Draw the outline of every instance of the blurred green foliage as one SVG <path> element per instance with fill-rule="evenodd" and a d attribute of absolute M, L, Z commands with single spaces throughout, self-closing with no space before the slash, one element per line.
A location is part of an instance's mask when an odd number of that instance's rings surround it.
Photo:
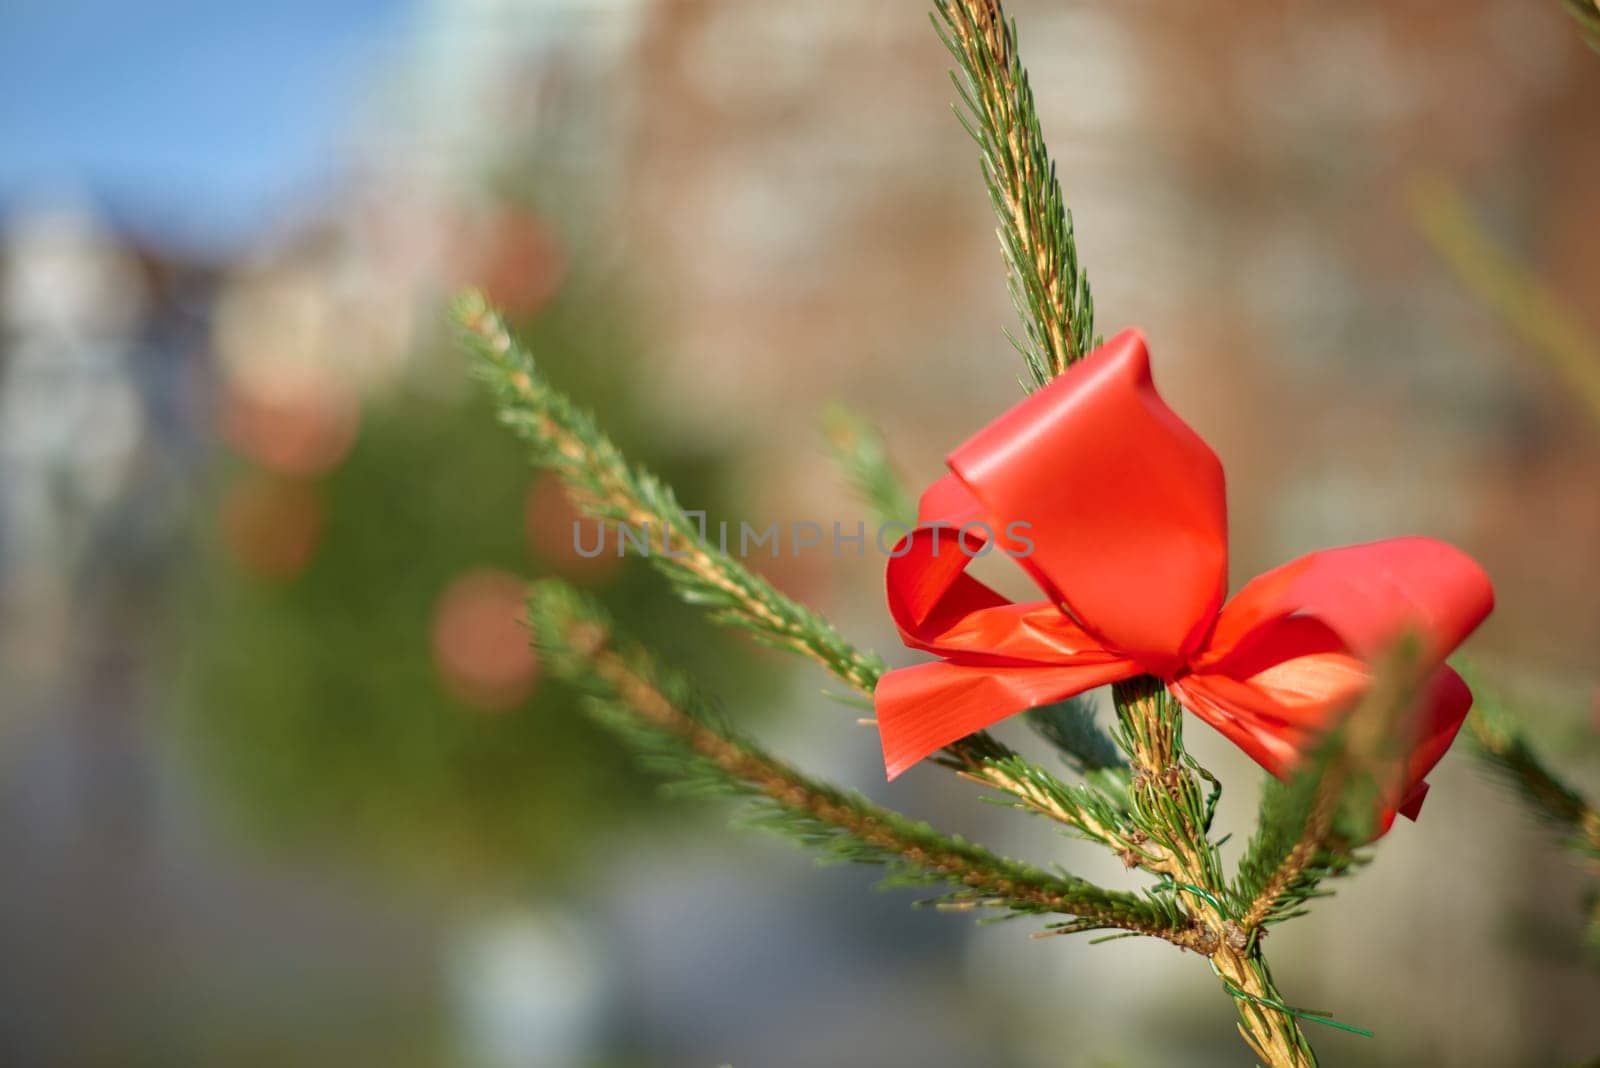
<path fill-rule="evenodd" d="M 582 852 L 596 834 L 650 807 L 654 791 L 635 775 L 622 748 L 579 713 L 574 694 L 542 672 L 531 697 L 513 708 L 487 712 L 453 696 L 438 676 L 430 640 L 436 604 L 450 581 L 474 569 L 495 568 L 528 577 L 562 565 L 540 557 L 526 535 L 525 510 L 533 479 L 520 444 L 499 425 L 482 391 L 455 388 L 432 394 L 410 383 L 366 403 L 356 444 L 344 462 L 316 485 L 324 516 L 319 545 L 305 569 L 288 580 L 262 579 L 236 565 L 214 520 L 206 525 L 189 595 L 184 733 L 204 777 L 249 828 L 281 846 L 311 848 L 437 882 L 498 883 L 554 892 L 582 875 Z M 688 501 L 725 513 L 716 490 L 725 466 L 718 458 L 671 442 L 644 422 L 624 328 L 590 301 L 568 300 L 521 327 L 554 378 L 604 415 L 620 439 L 681 487 Z M 736 639 L 706 627 L 641 560 L 628 559 L 602 575 L 576 575 L 608 605 L 635 621 L 642 637 L 670 649 L 727 692 L 758 696 L 750 655 L 729 656 Z M 466 384 L 462 357 L 441 337 L 436 380 Z M 247 471 L 238 457 L 222 462 L 214 497 Z M 553 541 L 571 545 L 564 529 Z"/>

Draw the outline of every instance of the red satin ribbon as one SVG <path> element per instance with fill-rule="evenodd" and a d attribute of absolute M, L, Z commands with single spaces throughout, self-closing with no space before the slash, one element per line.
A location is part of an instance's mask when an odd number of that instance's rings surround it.
<path fill-rule="evenodd" d="M 1397 810 L 1415 819 L 1427 786 L 1422 779 L 1449 747 L 1471 705 L 1471 693 L 1443 660 L 1491 611 L 1494 596 L 1487 576 L 1469 556 L 1439 541 L 1414 536 L 1313 553 L 1256 577 L 1224 605 L 1227 563 L 1224 475 L 1219 461 L 1202 439 L 1166 406 L 1152 385 L 1144 337 L 1127 330 L 979 432 L 947 458 L 950 471 L 921 497 L 918 525 L 895 549 L 887 571 L 888 604 L 905 643 L 942 659 L 885 674 L 874 699 L 890 779 L 942 747 L 1024 709 L 1142 674 L 1160 678 L 1183 705 L 1218 730 L 1281 779 L 1371 681 L 1371 660 L 1404 632 L 1417 635 L 1431 676 L 1416 710 L 1416 741 L 1384 816 L 1385 829 Z M 1014 556 L 1046 598 L 1013 604 L 964 572 L 975 553 L 998 549 Z"/>

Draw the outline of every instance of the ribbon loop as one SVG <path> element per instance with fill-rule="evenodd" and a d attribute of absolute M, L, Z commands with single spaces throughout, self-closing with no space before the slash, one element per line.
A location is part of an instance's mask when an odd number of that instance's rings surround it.
<path fill-rule="evenodd" d="M 1387 792 L 1384 826 L 1398 811 L 1414 818 L 1427 787 L 1422 779 L 1447 749 L 1471 705 L 1470 691 L 1442 661 L 1492 610 L 1493 588 L 1479 565 L 1449 545 L 1426 538 L 1402 538 L 1310 554 L 1250 581 L 1226 607 L 1226 510 L 1222 467 L 1208 446 L 1162 401 L 1151 379 L 1145 342 L 1137 331 L 1126 331 L 980 431 L 948 457 L 951 474 L 933 483 L 920 501 L 918 526 L 895 549 L 886 574 L 889 608 L 906 644 L 943 659 L 885 674 L 874 698 L 890 778 L 941 747 L 1023 709 L 1143 673 L 1161 678 L 1181 702 L 1275 775 L 1286 776 L 1371 681 L 1371 660 L 1403 632 L 1420 635 L 1433 678 L 1417 708 L 1404 779 Z M 1003 547 L 1032 577 L 1047 599 L 1016 605 L 966 573 L 967 563 L 984 548 Z"/>
<path fill-rule="evenodd" d="M 997 524 L 1027 523 L 1036 549 L 1019 561 L 1045 591 L 1091 632 L 1158 675 L 1169 674 L 1202 639 L 1224 597 L 1227 577 L 1226 514 L 1223 470 L 1212 450 L 1168 408 L 1153 387 L 1144 336 L 1131 329 L 1120 334 L 1049 385 L 1022 401 L 950 454 L 949 466 Z"/>

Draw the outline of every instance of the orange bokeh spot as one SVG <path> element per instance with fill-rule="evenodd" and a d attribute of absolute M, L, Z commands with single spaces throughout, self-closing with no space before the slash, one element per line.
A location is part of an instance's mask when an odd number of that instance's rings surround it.
<path fill-rule="evenodd" d="M 614 573 L 622 561 L 617 553 L 615 524 L 607 522 L 603 536 L 598 528 L 599 521 L 584 517 L 573 504 L 559 478 L 549 473 L 540 473 L 530 485 L 525 504 L 524 518 L 529 547 L 540 564 L 559 574 L 585 582 L 599 582 Z M 585 556 L 578 552 L 575 536 L 579 538 L 586 552 L 592 552 L 604 537 L 603 549 L 597 555 Z M 578 535 L 574 533 L 574 522 L 582 524 Z"/>
<path fill-rule="evenodd" d="M 538 662 L 529 644 L 529 632 L 522 622 L 525 612 L 526 584 L 507 572 L 484 569 L 469 572 L 453 580 L 435 605 L 432 628 L 432 648 L 435 665 L 446 688 L 460 700 L 486 711 L 503 711 L 520 703 L 531 693 L 538 674 Z"/>
<path fill-rule="evenodd" d="M 227 491 L 219 507 L 219 525 L 225 546 L 242 569 L 262 579 L 287 580 L 299 574 L 313 558 L 324 524 L 324 507 L 314 490 L 307 485 L 257 475 L 241 480 Z"/>
<path fill-rule="evenodd" d="M 508 209 L 490 220 L 486 240 L 470 257 L 477 282 L 492 302 L 514 318 L 530 316 L 541 310 L 557 292 L 567 272 L 567 257 L 560 238 L 548 223 L 534 213 Z"/>
<path fill-rule="evenodd" d="M 286 475 L 304 477 L 322 474 L 337 466 L 347 455 L 355 439 L 359 423 L 359 402 L 353 391 L 330 372 L 299 364 L 276 369 L 269 374 L 257 374 L 231 381 L 223 402 L 219 429 L 224 439 L 241 453 L 267 469 Z"/>

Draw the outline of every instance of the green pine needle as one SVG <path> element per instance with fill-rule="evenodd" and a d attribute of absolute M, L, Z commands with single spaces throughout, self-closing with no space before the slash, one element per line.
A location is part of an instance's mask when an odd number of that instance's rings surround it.
<path fill-rule="evenodd" d="M 1080 269 L 1071 214 L 1066 210 L 1055 167 L 1045 145 L 1028 76 L 1017 51 L 1015 23 L 1007 20 L 997 0 L 935 0 L 934 26 L 959 67 L 952 77 L 960 102 L 956 115 L 980 149 L 984 177 L 995 213 L 1013 301 L 1024 326 L 1025 338 L 1012 340 L 1021 353 L 1035 385 L 1041 387 L 1095 347 L 1093 298 L 1086 273 Z"/>
<path fill-rule="evenodd" d="M 1128 763 L 1112 737 L 1097 723 L 1093 702 L 1089 698 L 1079 696 L 1031 709 L 1025 714 L 1029 725 L 1042 737 L 1056 748 L 1066 763 L 1079 774 L 1087 777 L 1107 775 L 1125 781 L 1130 771 Z"/>
<path fill-rule="evenodd" d="M 744 630 L 757 640 L 817 662 L 869 699 L 885 667 L 877 655 L 856 650 L 825 618 L 787 597 L 701 535 L 701 525 L 681 509 L 672 490 L 647 471 L 630 464 L 588 415 L 547 382 L 530 354 L 514 340 L 501 318 L 477 292 L 468 292 L 458 299 L 454 316 L 466 343 L 477 357 L 475 372 L 494 392 L 502 421 L 529 445 L 533 462 L 560 475 L 576 503 L 588 516 L 646 528 L 655 540 L 666 530 L 672 554 L 652 550 L 649 559 L 685 601 L 707 608 L 712 621 Z M 991 758 L 1016 756 L 982 731 L 947 746 L 937 760 L 974 779 L 1030 801 L 1028 784 L 1009 779 L 985 763 Z M 1050 810 L 1045 814 L 1078 827 L 1074 812 Z M 1049 777 L 1040 768 L 1029 777 Z"/>
<path fill-rule="evenodd" d="M 1585 35 L 1586 39 L 1592 48 L 1600 52 L 1600 0 L 1562 0 L 1563 7 L 1577 20 Z"/>
<path fill-rule="evenodd" d="M 1376 819 L 1403 768 L 1410 741 L 1407 724 L 1425 681 L 1415 640 L 1403 639 L 1377 665 L 1373 685 L 1286 782 L 1269 781 L 1264 785 L 1256 831 L 1249 841 L 1229 891 L 1242 928 L 1247 931 L 1302 915 L 1310 900 L 1331 894 L 1320 885 L 1327 879 L 1344 875 L 1367 860 L 1357 849 L 1377 833 Z"/>
<path fill-rule="evenodd" d="M 453 314 L 466 343 L 477 357 L 475 372 L 494 392 L 502 421 L 530 446 L 533 462 L 560 475 L 579 507 L 591 517 L 646 529 L 653 548 L 664 537 L 671 552 L 651 551 L 648 557 L 684 600 L 705 607 L 715 621 L 744 630 L 764 643 L 811 658 L 861 693 L 871 694 L 885 667 L 877 656 L 857 650 L 821 616 L 784 595 L 703 536 L 703 526 L 683 510 L 671 489 L 649 472 L 631 465 L 586 413 L 548 383 L 530 354 L 512 338 L 500 316 L 477 291 L 459 297 Z"/>
<path fill-rule="evenodd" d="M 846 407 L 835 404 L 828 407 L 822 415 L 822 428 L 834 459 L 844 472 L 851 489 L 869 509 L 874 520 L 881 525 L 893 524 L 908 528 L 916 522 L 916 505 L 889 459 L 885 443 L 876 428 Z"/>
<path fill-rule="evenodd" d="M 1274 925 L 1305 914 L 1307 902 L 1329 894 L 1321 885 L 1324 880 L 1346 874 L 1367 859 L 1316 826 L 1319 802 L 1324 796 L 1319 787 L 1319 772 L 1309 767 L 1286 784 L 1270 777 L 1263 784 L 1257 827 L 1240 862 L 1230 893 L 1235 909 L 1244 916 L 1254 907 L 1260 910 L 1254 921 L 1261 926 Z"/>
<path fill-rule="evenodd" d="M 1014 797 L 998 799 L 1001 803 L 1036 813 L 1067 813 L 1065 818 L 1057 814 L 1055 818 L 1072 826 L 1084 837 L 1102 843 L 1121 853 L 1129 850 L 1128 802 L 1124 783 L 1096 780 L 1081 784 L 1066 784 L 1015 753 L 987 759 L 986 766 L 1007 782 L 1019 784 L 1022 788 L 1012 792 L 1028 799 L 1027 803 Z"/>
<path fill-rule="evenodd" d="M 1053 874 L 997 855 L 796 770 L 729 728 L 680 674 L 661 668 L 642 649 L 614 647 L 610 622 L 599 607 L 559 580 L 546 580 L 532 589 L 528 609 L 543 662 L 559 677 L 586 688 L 597 718 L 637 748 L 649 766 L 673 781 L 676 792 L 702 798 L 732 798 L 746 804 L 742 823 L 781 834 L 819 852 L 825 861 L 879 864 L 886 869 L 886 886 L 942 884 L 952 889 L 938 900 L 947 905 L 1031 915 L 1067 914 L 1079 930 L 1115 928 L 1184 944 L 1190 932 L 1182 912 L 1161 897 L 1107 890 L 1065 873 Z"/>
<path fill-rule="evenodd" d="M 1558 832 L 1569 849 L 1589 859 L 1600 859 L 1600 813 L 1589 799 L 1552 769 L 1530 740 L 1504 698 L 1474 677 L 1471 682 L 1475 695 L 1474 708 L 1467 722 L 1467 733 L 1480 760 L 1505 784 L 1523 798 L 1532 814 Z"/>

